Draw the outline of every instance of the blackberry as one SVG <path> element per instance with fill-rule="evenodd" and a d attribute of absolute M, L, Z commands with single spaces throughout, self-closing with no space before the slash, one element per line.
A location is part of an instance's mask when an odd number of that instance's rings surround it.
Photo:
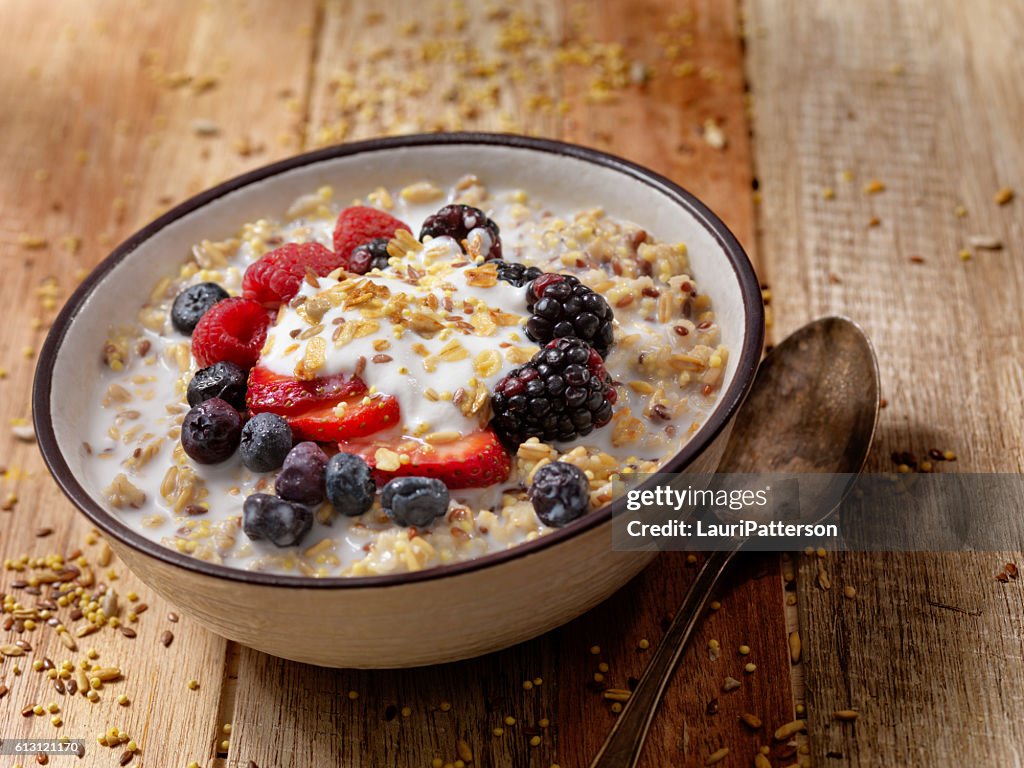
<path fill-rule="evenodd" d="M 497 265 L 497 275 L 498 279 L 508 283 L 515 287 L 520 287 L 542 275 L 542 271 L 536 267 L 529 267 L 520 263 L 507 262 L 502 260 L 494 260 L 491 262 Z"/>
<path fill-rule="evenodd" d="M 486 260 L 501 259 L 502 253 L 499 226 L 479 209 L 463 204 L 452 204 L 443 207 L 424 221 L 419 236 L 421 242 L 426 236 L 435 237 L 448 236 L 454 238 L 460 245 L 475 230 L 483 229 L 488 236 L 489 242 L 484 241 L 482 254 Z"/>
<path fill-rule="evenodd" d="M 215 397 L 221 398 L 240 411 L 246 410 L 247 373 L 236 364 L 226 361 L 221 361 L 197 371 L 187 387 L 187 400 L 190 406 L 195 406 L 200 403 Z"/>
<path fill-rule="evenodd" d="M 583 515 L 589 509 L 589 480 L 582 470 L 575 466 L 566 462 L 556 461 L 542 466 L 536 472 L 527 494 L 540 521 L 549 527 L 561 527 Z"/>
<path fill-rule="evenodd" d="M 526 326 L 526 334 L 532 340 L 540 344 L 544 344 L 555 338 L 574 337 L 586 342 L 598 352 L 602 358 L 606 356 L 613 340 L 613 311 L 604 298 L 572 276 L 549 273 L 535 278 L 527 288 L 527 307 L 531 314 Z"/>
<path fill-rule="evenodd" d="M 387 251 L 388 238 L 376 238 L 368 242 L 357 246 L 352 251 L 349 257 L 348 271 L 357 274 L 365 274 L 373 269 L 386 270 L 389 265 L 389 255 Z"/>
<path fill-rule="evenodd" d="M 227 291 L 218 284 L 211 282 L 205 282 L 190 286 L 177 295 L 172 305 L 170 315 L 172 323 L 177 330 L 186 335 L 191 335 L 199 321 L 212 306 L 218 302 L 229 297 Z"/>
<path fill-rule="evenodd" d="M 570 441 L 608 423 L 612 416 L 612 407 L 616 401 L 616 392 L 599 354 L 587 343 L 571 336 L 552 340 L 527 363 L 513 370 L 496 384 L 491 401 L 493 415 L 492 426 L 501 438 L 510 445 L 518 445 L 531 436 L 545 441 Z"/>

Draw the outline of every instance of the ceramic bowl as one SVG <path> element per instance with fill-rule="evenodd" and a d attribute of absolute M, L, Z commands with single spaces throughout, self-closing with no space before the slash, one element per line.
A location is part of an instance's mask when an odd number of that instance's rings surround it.
<path fill-rule="evenodd" d="M 380 139 L 332 147 L 278 162 L 230 180 L 188 200 L 133 235 L 96 268 L 72 296 L 55 322 L 40 356 L 33 393 L 35 427 L 43 456 L 62 490 L 105 536 L 118 556 L 148 585 L 212 632 L 270 654 L 319 665 L 374 668 L 414 666 L 472 657 L 524 641 L 571 620 L 611 595 L 648 563 L 654 554 L 611 550 L 612 504 L 533 542 L 466 562 L 413 573 L 349 579 L 255 573 L 197 560 L 152 542 L 127 527 L 106 506 L 81 441 L 85 416 L 96 404 L 94 388 L 82 384 L 101 374 L 100 350 L 111 325 L 131 324 L 149 289 L 160 277 L 177 274 L 182 255 L 201 239 L 228 236 L 248 220 L 279 216 L 296 197 L 328 183 L 340 200 L 354 198 L 377 186 L 396 187 L 424 177 L 449 184 L 468 173 L 541 194 L 551 205 L 577 209 L 599 204 L 616 217 L 636 222 L 662 240 L 687 242 L 693 270 L 714 301 L 723 339 L 732 351 L 717 406 L 682 451 L 665 459 L 664 472 L 711 471 L 716 467 L 733 419 L 752 382 L 763 343 L 763 310 L 757 277 L 739 244 L 719 219 L 687 191 L 659 175 L 614 156 L 559 142 L 507 135 L 437 134 Z"/>

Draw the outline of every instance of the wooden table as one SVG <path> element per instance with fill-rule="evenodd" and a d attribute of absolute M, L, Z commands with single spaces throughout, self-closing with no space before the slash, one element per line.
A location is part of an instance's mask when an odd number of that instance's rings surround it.
<path fill-rule="evenodd" d="M 33 651 L 1 661 L 0 737 L 86 737 L 86 766 L 116 765 L 126 747 L 98 747 L 96 734 L 119 727 L 141 746 L 132 766 L 431 765 L 459 760 L 461 740 L 479 766 L 585 766 L 615 718 L 593 675 L 622 688 L 640 673 L 669 613 L 677 606 L 695 567 L 682 555 L 666 555 L 606 604 L 557 632 L 496 655 L 438 668 L 396 672 L 330 671 L 279 661 L 226 642 L 185 621 L 169 622 L 170 607 L 113 562 L 47 476 L 34 445 L 14 434 L 27 413 L 33 357 L 62 298 L 114 244 L 171 204 L 228 176 L 316 145 L 392 132 L 449 129 L 509 130 L 559 137 L 619 153 L 671 176 L 719 211 L 752 255 L 770 292 L 771 335 L 777 339 L 813 317 L 840 311 L 860 320 L 877 345 L 887 401 L 871 468 L 891 470 L 892 451 L 953 450 L 959 459 L 941 470 L 1022 471 L 1024 249 L 1022 200 L 995 201 L 1001 187 L 1024 189 L 1024 60 L 1019 56 L 1024 9 L 1019 3 L 934 0 L 831 2 L 668 0 L 515 3 L 273 0 L 31 2 L 0 1 L 0 264 L 0 368 L 1 550 L 5 559 L 81 550 L 101 580 L 148 603 L 131 639 L 109 628 L 65 648 L 52 628 L 0 633 L 0 643 L 26 640 Z M 659 712 L 643 766 L 698 765 L 727 747 L 722 765 L 748 766 L 764 744 L 772 765 L 1016 765 L 1024 739 L 1021 582 L 995 580 L 1013 553 L 766 558 L 746 560 L 702 627 Z M 59 694 L 32 660 L 79 661 L 91 646 L 125 678 L 104 685 L 98 702 Z M 772 740 L 772 732 L 806 706 L 809 736 L 802 751 Z M 4 570 L 0 590 L 31 606 L 37 598 L 12 585 L 25 574 Z M 21 710 L 53 701 L 63 725 Z M 971 247 L 972 235 L 999 240 L 999 251 Z M 802 654 L 791 664 L 790 632 L 802 637 Z M 765 723 L 754 731 L 737 720 L 746 711 Z M 855 723 L 833 719 L 843 709 L 860 710 Z M 742 681 L 738 691 L 721 691 L 728 674 Z M 708 658 L 712 638 L 724 649 L 718 660 Z"/>

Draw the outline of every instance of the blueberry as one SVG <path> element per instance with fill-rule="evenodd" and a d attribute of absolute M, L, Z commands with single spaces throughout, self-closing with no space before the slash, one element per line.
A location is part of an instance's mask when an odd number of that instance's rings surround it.
<path fill-rule="evenodd" d="M 242 427 L 241 418 L 238 412 L 225 400 L 214 397 L 195 406 L 185 415 L 181 429 L 181 444 L 186 454 L 198 463 L 205 464 L 213 464 L 225 461 L 234 453 L 239 444 Z"/>
<path fill-rule="evenodd" d="M 385 512 L 392 521 L 401 526 L 412 526 L 423 528 L 430 526 L 433 521 L 446 513 L 449 505 L 449 492 L 444 483 L 437 479 L 421 477 L 399 477 L 391 480 L 382 488 L 381 501 Z"/>
<path fill-rule="evenodd" d="M 187 391 L 188 405 L 195 406 L 202 402 L 215 397 L 221 398 L 240 411 L 246 409 L 247 373 L 236 364 L 228 361 L 222 361 L 198 370 L 189 383 Z"/>
<path fill-rule="evenodd" d="M 241 433 L 240 454 L 243 465 L 254 472 L 269 472 L 280 468 L 292 448 L 293 438 L 291 429 L 286 419 L 276 413 L 258 413 L 244 425 Z"/>
<path fill-rule="evenodd" d="M 281 498 L 309 505 L 318 505 L 325 499 L 325 468 L 329 458 L 315 442 L 305 441 L 294 446 L 284 460 L 282 468 L 276 479 L 275 490 Z"/>
<path fill-rule="evenodd" d="M 556 461 L 543 466 L 535 473 L 533 482 L 528 491 L 528 495 L 538 517 L 544 524 L 553 527 L 562 527 L 583 515 L 589 509 L 589 482 L 585 474 L 577 467 L 571 464 Z"/>
<path fill-rule="evenodd" d="M 279 547 L 295 546 L 308 534 L 312 527 L 314 516 L 313 510 L 305 505 L 281 499 L 273 495 L 262 493 L 255 493 L 246 498 L 243 505 L 242 526 L 244 532 L 252 540 L 267 540 Z"/>
<path fill-rule="evenodd" d="M 327 498 L 339 513 L 349 516 L 357 516 L 363 514 L 372 506 L 376 488 L 370 469 L 362 458 L 351 454 L 339 453 L 330 458 L 326 468 L 326 490 Z"/>
<path fill-rule="evenodd" d="M 177 330 L 186 335 L 191 335 L 202 316 L 216 303 L 230 296 L 219 284 L 211 282 L 205 282 L 191 286 L 179 293 L 172 304 L 171 313 L 172 323 Z"/>

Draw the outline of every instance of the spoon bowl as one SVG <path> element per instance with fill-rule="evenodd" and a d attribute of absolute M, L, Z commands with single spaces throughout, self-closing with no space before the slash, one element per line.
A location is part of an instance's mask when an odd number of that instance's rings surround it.
<path fill-rule="evenodd" d="M 813 496 L 801 500 L 821 519 L 826 518 L 850 490 L 869 453 L 877 421 L 880 388 L 877 363 L 871 343 L 857 324 L 844 317 L 825 317 L 800 328 L 771 351 L 760 365 L 752 388 L 737 417 L 718 469 L 719 474 L 767 473 L 822 474 L 824 482 L 807 482 Z M 746 541 L 735 537 L 727 548 L 709 553 L 646 670 L 590 768 L 635 768 L 662 694 L 722 573 Z"/>

